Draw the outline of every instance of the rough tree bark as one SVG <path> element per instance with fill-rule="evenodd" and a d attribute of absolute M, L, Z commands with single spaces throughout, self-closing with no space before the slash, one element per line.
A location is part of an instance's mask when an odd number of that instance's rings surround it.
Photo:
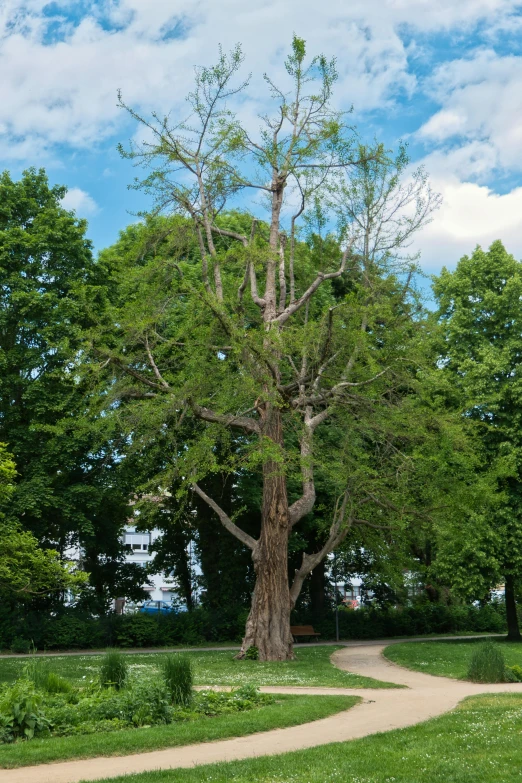
<path fill-rule="evenodd" d="M 291 606 L 288 575 L 288 540 L 290 527 L 286 480 L 278 463 L 268 460 L 263 466 L 263 491 L 261 533 L 252 554 L 256 578 L 255 586 L 241 650 L 238 657 L 242 657 L 250 647 L 257 647 L 261 660 L 287 660 L 293 657 L 293 640 L 290 631 L 290 616 Z M 264 417 L 263 434 L 276 444 L 282 446 L 283 433 L 281 411 L 270 406 Z"/>

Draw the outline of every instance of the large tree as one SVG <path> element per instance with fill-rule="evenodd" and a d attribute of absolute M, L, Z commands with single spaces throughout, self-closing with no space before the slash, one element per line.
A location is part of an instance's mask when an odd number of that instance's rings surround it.
<path fill-rule="evenodd" d="M 471 255 L 462 257 L 453 273 L 445 268 L 433 284 L 439 307 L 437 315 L 442 330 L 439 364 L 453 387 L 447 401 L 462 413 L 473 428 L 483 452 L 483 463 L 476 482 L 491 480 L 495 485 L 494 502 L 483 507 L 482 512 L 461 518 L 441 527 L 439 570 L 452 580 L 461 593 L 483 599 L 494 585 L 504 580 L 509 639 L 520 639 L 515 596 L 522 578 L 522 388 L 520 377 L 522 362 L 522 264 L 508 253 L 500 241 L 495 241 L 487 251 L 477 247 Z"/>
<path fill-rule="evenodd" d="M 17 466 L 13 495 L 6 512 L 6 521 L 33 534 L 41 547 L 56 550 L 65 559 L 71 546 L 83 549 L 83 566 L 91 575 L 92 592 L 85 592 L 84 601 L 89 595 L 99 611 L 119 588 L 120 572 L 124 567 L 120 533 L 128 512 L 126 496 L 116 478 L 118 459 L 113 445 L 104 436 L 102 423 L 82 417 L 86 407 L 86 387 L 77 373 L 85 332 L 105 299 L 109 277 L 107 268 L 94 261 L 91 243 L 86 236 L 86 223 L 62 206 L 65 187 L 50 186 L 44 171 L 27 170 L 17 182 L 5 171 L 0 177 L 0 438 L 8 444 Z"/>
<path fill-rule="evenodd" d="M 175 430 L 192 421 L 190 440 L 180 438 L 172 470 L 186 491 L 192 490 L 213 510 L 227 530 L 250 549 L 256 578 L 241 654 L 254 645 L 261 659 L 284 660 L 293 657 L 290 614 L 306 577 L 341 542 L 353 524 L 379 525 L 383 508 L 376 489 L 383 460 L 400 474 L 401 452 L 394 442 L 395 408 L 414 360 L 417 328 L 409 290 L 415 263 L 401 252 L 414 232 L 428 220 L 436 201 L 421 171 L 406 185 L 400 183 L 407 161 L 403 151 L 392 161 L 379 146 L 363 147 L 346 117 L 330 106 L 336 66 L 321 55 L 306 64 L 304 41 L 294 37 L 291 55 L 284 61 L 289 83 L 281 89 L 265 76 L 275 109 L 257 135 L 242 127 L 226 103 L 246 85 L 233 83 L 242 60 L 239 48 L 228 57 L 222 54 L 215 67 L 198 69 L 194 91 L 188 96 L 187 119 L 173 125 L 169 118 L 132 116 L 147 127 L 148 141 L 124 154 L 151 168 L 142 185 L 154 194 L 158 208 L 178 213 L 178 239 L 170 262 L 148 266 L 127 282 L 127 301 L 113 312 L 111 331 L 105 322 L 93 345 L 110 380 L 110 401 L 134 412 L 134 443 L 145 420 Z M 261 474 L 261 531 L 256 538 L 244 530 L 204 488 L 203 478 L 218 471 L 229 474 L 236 484 L 246 472 Z M 316 501 L 316 479 L 324 483 L 329 501 L 322 518 L 329 519 L 319 550 L 302 554 L 300 566 L 289 583 L 288 550 L 290 535 L 313 509 Z M 261 196 L 267 220 L 229 213 L 238 195 L 254 192 Z M 302 217 L 310 241 L 299 241 L 298 222 Z M 340 302 L 332 287 L 335 280 L 347 286 Z M 367 443 L 372 444 L 373 457 L 363 457 Z M 148 280 L 147 294 L 141 293 L 144 277 Z"/>

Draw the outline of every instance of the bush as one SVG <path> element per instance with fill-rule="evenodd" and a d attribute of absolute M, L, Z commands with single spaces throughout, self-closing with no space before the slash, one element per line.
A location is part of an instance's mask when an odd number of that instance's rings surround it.
<path fill-rule="evenodd" d="M 22 637 L 17 636 L 12 640 L 11 645 L 11 652 L 19 654 L 26 654 L 30 652 L 31 648 L 31 641 Z"/>
<path fill-rule="evenodd" d="M 188 706 L 192 700 L 193 676 L 192 661 L 188 656 L 172 655 L 168 655 L 165 659 L 162 665 L 164 678 L 173 704 L 181 706 Z"/>
<path fill-rule="evenodd" d="M 510 666 L 506 667 L 506 682 L 522 682 L 522 667 L 519 665 Z"/>
<path fill-rule="evenodd" d="M 125 685 L 128 674 L 128 663 L 125 655 L 117 650 L 108 650 L 102 658 L 100 669 L 100 683 L 102 687 L 113 687 L 117 690 L 122 689 Z"/>
<path fill-rule="evenodd" d="M 427 604 L 418 606 L 381 609 L 374 607 L 363 607 L 356 611 L 339 609 L 339 626 L 341 639 L 370 639 L 420 635 L 425 634 L 448 634 L 466 632 L 479 632 L 501 633 L 506 630 L 505 613 L 500 606 L 488 605 L 483 607 L 465 606 L 448 606 L 437 604 Z M 299 625 L 312 624 L 324 640 L 335 638 L 335 611 L 328 611 L 319 617 L 307 612 L 297 611 L 292 614 L 292 624 Z"/>
<path fill-rule="evenodd" d="M 505 681 L 505 671 L 506 667 L 503 653 L 497 644 L 491 641 L 488 641 L 477 646 L 473 653 L 468 670 L 467 678 L 473 682 L 488 683 L 499 683 Z"/>
<path fill-rule="evenodd" d="M 241 641 L 248 610 L 242 607 L 229 606 L 214 610 L 198 607 L 189 612 L 164 614 L 157 617 L 141 613 L 130 615 L 110 615 L 95 618 L 84 611 L 72 607 L 63 609 L 59 615 L 49 617 L 43 613 L 29 612 L 24 615 L 16 614 L 8 607 L 0 606 L 0 647 L 19 652 L 29 652 L 31 645 L 30 638 L 39 649 L 72 649 L 192 645 L 207 642 Z M 505 612 L 502 606 L 491 604 L 482 607 L 466 606 L 446 606 L 438 604 L 427 604 L 418 606 L 381 609 L 374 607 L 364 607 L 356 611 L 339 610 L 340 639 L 368 639 L 436 633 L 482 632 L 501 633 L 506 629 Z M 318 616 L 300 609 L 292 614 L 292 624 L 312 624 L 324 640 L 335 639 L 335 613 L 330 610 Z"/>
<path fill-rule="evenodd" d="M 259 651 L 257 646 L 250 646 L 246 651 L 244 657 L 247 660 L 258 660 L 259 658 Z"/>

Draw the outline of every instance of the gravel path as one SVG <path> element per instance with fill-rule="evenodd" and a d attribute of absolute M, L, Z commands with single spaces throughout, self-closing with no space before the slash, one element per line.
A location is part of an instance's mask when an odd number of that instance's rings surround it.
<path fill-rule="evenodd" d="M 269 731 L 239 738 L 173 748 L 120 757 L 106 757 L 55 763 L 9 770 L 0 770 L 0 783 L 76 783 L 159 769 L 186 768 L 198 765 L 278 754 L 335 742 L 347 741 L 376 733 L 409 726 L 440 715 L 454 708 L 463 698 L 484 693 L 513 692 L 522 693 L 522 684 L 478 685 L 425 674 L 404 669 L 384 659 L 381 653 L 387 643 L 345 647 L 332 655 L 332 662 L 341 669 L 365 676 L 406 686 L 401 689 L 361 689 L 286 687 L 262 687 L 261 691 L 272 693 L 357 695 L 364 701 L 351 709 L 323 719 L 293 727 Z"/>

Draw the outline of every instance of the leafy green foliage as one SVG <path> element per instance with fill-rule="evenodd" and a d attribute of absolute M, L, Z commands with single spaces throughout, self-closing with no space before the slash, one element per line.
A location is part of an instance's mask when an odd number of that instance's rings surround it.
<path fill-rule="evenodd" d="M 507 674 L 506 681 L 522 682 L 522 666 L 517 664 L 513 666 L 506 666 L 506 673 Z"/>
<path fill-rule="evenodd" d="M 192 660 L 189 656 L 177 655 L 169 655 L 162 661 L 162 671 L 170 696 L 172 705 L 190 706 L 193 696 L 193 664 Z"/>
<path fill-rule="evenodd" d="M 25 637 L 15 636 L 12 641 L 10 647 L 11 651 L 15 653 L 22 654 L 26 654 L 30 652 L 31 648 L 31 641 Z"/>
<path fill-rule="evenodd" d="M 492 683 L 505 682 L 505 659 L 503 654 L 499 645 L 491 641 L 487 641 L 477 646 L 472 655 L 467 675 L 468 679 L 475 682 Z"/>
<path fill-rule="evenodd" d="M 519 378 L 522 345 L 522 265 L 509 254 L 500 241 L 495 241 L 487 251 L 477 247 L 471 256 L 464 256 L 452 273 L 445 268 L 434 282 L 434 292 L 439 304 L 438 319 L 440 326 L 439 363 L 448 381 L 447 403 L 462 413 L 481 452 L 481 461 L 476 470 L 476 483 L 488 481 L 492 489 L 489 500 L 474 513 L 462 514 L 460 519 L 450 519 L 440 527 L 438 568 L 463 596 L 483 598 L 497 583 L 506 581 L 506 610 L 511 611 L 510 625 L 516 636 L 516 615 L 513 598 L 514 586 L 522 576 L 521 468 L 522 464 L 522 389 Z"/>
<path fill-rule="evenodd" d="M 100 667 L 100 682 L 103 688 L 114 687 L 117 691 L 125 687 L 128 675 L 128 661 L 125 655 L 119 651 L 114 649 L 106 652 L 102 659 Z"/>
<path fill-rule="evenodd" d="M 4 690 L 0 695 L 0 719 L 2 732 L 4 736 L 4 741 L 11 741 L 20 737 L 24 739 L 32 739 L 36 734 L 48 733 L 50 724 L 41 709 L 43 698 L 35 689 L 33 683 L 21 678 L 13 685 Z"/>
<path fill-rule="evenodd" d="M 87 224 L 61 205 L 67 189 L 49 185 L 45 172 L 29 169 L 15 182 L 6 171 L 0 175 L 0 275 L 3 281 L 0 293 L 0 440 L 7 443 L 16 465 L 9 506 L 4 508 L 1 561 L 0 588 L 3 600 L 29 602 L 45 608 L 59 604 L 64 591 L 74 584 L 60 554 L 78 543 L 84 547 L 84 569 L 91 574 L 92 589 L 84 596 L 104 611 L 108 589 L 118 583 L 122 555 L 119 533 L 126 517 L 126 496 L 118 485 L 114 449 L 93 417 L 84 416 L 88 388 L 78 369 L 86 338 L 86 332 L 106 298 L 110 275 L 106 267 L 93 260 L 91 243 L 85 236 Z M 0 487 L 5 488 L 5 468 L 0 473 Z"/>

